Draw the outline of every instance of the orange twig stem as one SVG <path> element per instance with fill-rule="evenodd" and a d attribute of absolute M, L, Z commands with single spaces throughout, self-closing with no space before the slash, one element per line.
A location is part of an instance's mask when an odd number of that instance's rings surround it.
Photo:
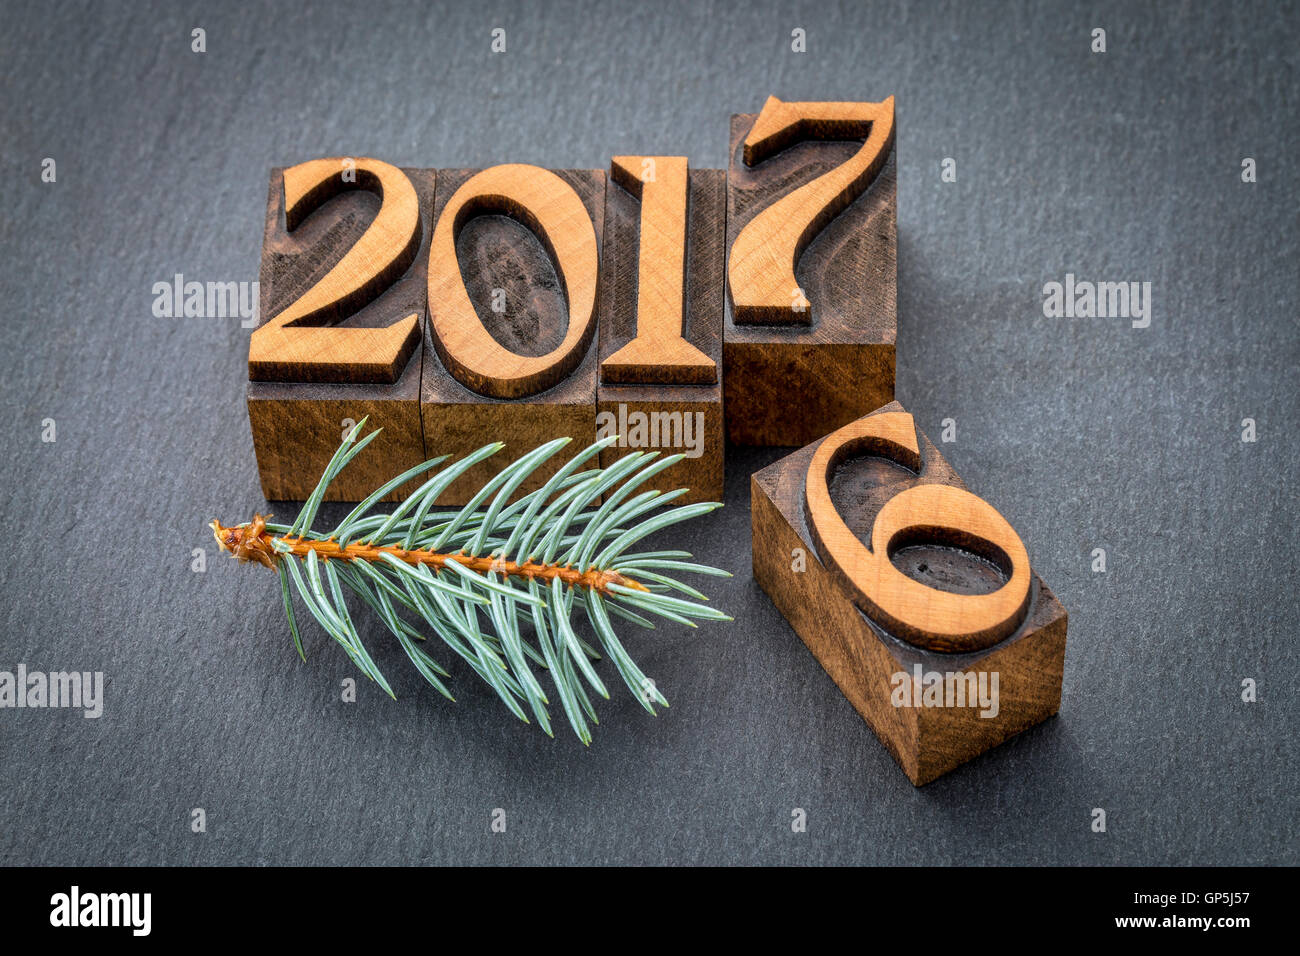
<path fill-rule="evenodd" d="M 490 557 L 476 557 L 457 552 L 444 553 L 421 549 L 407 550 L 394 545 L 379 546 L 362 542 L 350 542 L 342 548 L 333 540 L 311 540 L 298 536 L 280 538 L 294 556 L 303 557 L 314 551 L 321 560 L 365 561 L 378 562 L 385 553 L 407 564 L 428 566 L 439 572 L 449 561 L 479 573 L 492 572 L 547 584 L 557 578 L 567 585 L 608 594 L 608 585 L 615 584 L 641 591 L 648 591 L 644 585 L 617 572 L 592 569 L 582 572 L 567 565 L 506 561 Z M 219 546 L 242 562 L 255 561 L 273 569 L 281 555 L 270 542 L 276 537 L 265 529 L 267 516 L 255 515 L 253 521 L 243 526 L 224 527 L 216 519 L 210 523 Z"/>

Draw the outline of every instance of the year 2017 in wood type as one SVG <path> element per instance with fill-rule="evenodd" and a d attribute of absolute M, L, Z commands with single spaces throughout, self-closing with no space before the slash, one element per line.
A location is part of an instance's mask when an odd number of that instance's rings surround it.
<path fill-rule="evenodd" d="M 553 170 L 508 163 L 481 170 L 399 168 L 375 158 L 323 158 L 271 171 L 261 271 L 261 323 L 249 341 L 247 407 L 263 490 L 269 500 L 304 500 L 343 436 L 365 416 L 383 435 L 329 487 L 331 500 L 358 500 L 389 477 L 433 456 L 461 457 L 495 440 L 506 448 L 463 473 L 441 496 L 444 504 L 465 504 L 505 463 L 558 436 L 582 445 L 611 434 L 619 440 L 600 454 L 606 467 L 634 449 L 684 457 L 646 482 L 647 489 L 689 488 L 685 501 L 722 497 L 725 442 L 802 445 L 893 398 L 895 318 L 895 182 L 893 102 L 786 103 L 771 97 L 758 115 L 733 117 L 729 171 L 691 169 L 684 156 L 614 156 L 609 170 Z M 540 486 L 565 457 L 559 454 L 518 492 Z M 399 499 L 416 487 L 415 480 L 389 497 Z"/>
<path fill-rule="evenodd" d="M 967 491 L 960 479 L 896 401 L 754 473 L 751 482 L 754 577 L 915 785 L 925 784 L 1052 715 L 1059 710 L 1067 627 L 1067 612 L 1031 568 L 1025 547 L 1011 525 L 989 503 Z"/>

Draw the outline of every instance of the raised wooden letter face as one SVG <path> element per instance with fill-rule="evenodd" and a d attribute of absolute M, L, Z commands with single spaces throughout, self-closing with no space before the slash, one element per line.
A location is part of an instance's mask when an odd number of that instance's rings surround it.
<path fill-rule="evenodd" d="M 600 363 L 601 381 L 612 384 L 713 384 L 718 378 L 717 362 L 683 337 L 685 315 L 688 187 L 688 160 L 684 157 L 655 157 L 625 156 L 612 159 L 611 180 L 641 202 L 635 337 Z"/>
<path fill-rule="evenodd" d="M 828 223 L 853 202 L 874 181 L 892 150 L 894 135 L 894 98 L 878 103 L 817 102 L 811 103 L 787 103 L 770 96 L 744 141 L 744 164 L 751 168 L 802 140 L 865 140 L 862 146 L 846 161 L 781 197 L 747 222 L 731 245 L 727 271 L 736 324 L 812 325 L 817 302 L 808 300 L 795 277 L 795 266 L 806 248 Z"/>
<path fill-rule="evenodd" d="M 249 351 L 250 380 L 295 382 L 360 383 L 395 383 L 419 342 L 420 313 L 409 313 L 383 328 L 330 328 L 325 324 L 341 320 L 377 297 L 409 270 L 421 241 L 421 215 L 417 191 L 404 171 L 378 160 L 329 158 L 309 161 L 283 170 L 285 224 L 290 233 L 327 200 L 352 188 L 376 192 L 382 203 L 370 226 L 326 273 L 251 335 Z"/>
<path fill-rule="evenodd" d="M 484 396 L 506 399 L 527 397 L 547 390 L 573 371 L 583 358 L 595 332 L 599 259 L 599 249 L 591 217 L 575 190 L 553 172 L 533 166 L 508 163 L 479 172 L 458 188 L 441 212 L 431 243 L 428 274 L 430 313 L 437 353 L 453 376 L 464 385 Z M 471 300 L 457 260 L 456 242 L 464 222 L 481 214 L 503 214 L 529 227 L 551 256 L 568 308 L 568 327 L 560 344 L 542 356 L 522 355 L 502 345 L 483 324 Z"/>
<path fill-rule="evenodd" d="M 751 484 L 754 577 L 915 784 L 923 784 L 1055 713 L 1059 709 L 1067 624 L 1066 612 L 1032 569 L 1020 537 L 994 508 L 964 489 L 960 479 L 896 401 L 754 474 Z"/>
<path fill-rule="evenodd" d="M 900 411 L 875 414 L 845 426 L 822 441 L 807 468 L 805 506 L 808 525 L 824 559 L 837 573 L 851 598 L 879 624 L 921 648 L 944 651 L 968 651 L 982 649 L 1006 637 L 1023 622 L 1029 597 L 1030 569 L 1027 553 L 1018 535 L 1005 519 L 982 499 L 956 486 L 919 483 L 896 494 L 880 509 L 873 524 L 870 550 L 847 526 L 831 500 L 830 482 L 837 466 L 854 455 L 878 454 L 919 473 L 921 462 L 912 415 Z M 1008 574 L 1008 581 L 990 594 L 962 594 L 937 589 L 905 575 L 890 560 L 896 547 L 924 541 L 945 543 L 981 555 Z"/>

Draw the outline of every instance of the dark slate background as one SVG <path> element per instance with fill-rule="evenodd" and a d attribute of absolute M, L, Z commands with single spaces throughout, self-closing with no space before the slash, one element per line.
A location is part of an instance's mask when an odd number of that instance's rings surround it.
<path fill-rule="evenodd" d="M 68 711 L 0 711 L 0 861 L 10 864 L 425 863 L 1297 863 L 1296 639 L 1297 191 L 1297 16 L 1264 4 L 923 5 L 625 4 L 311 4 L 311 11 L 193 3 L 5 5 L 0 43 L 3 174 L 3 531 L 0 668 L 104 670 L 107 709 L 97 722 Z M 508 161 L 601 169 L 620 152 L 686 153 L 695 167 L 725 166 L 729 113 L 756 111 L 770 92 L 788 99 L 899 99 L 899 397 L 931 437 L 952 416 L 959 433 L 944 455 L 1021 532 L 1039 572 L 1071 612 L 1061 716 L 917 791 L 749 577 L 748 475 L 780 452 L 732 450 L 726 508 L 685 533 L 686 547 L 737 576 L 714 590 L 735 624 L 638 636 L 632 649 L 673 703 L 653 720 L 625 692 L 604 705 L 592 748 L 518 723 L 462 667 L 454 706 L 422 687 L 398 648 L 374 635 L 399 701 L 363 683 L 356 705 L 338 702 L 347 659 L 313 625 L 306 666 L 293 653 L 272 575 L 219 558 L 204 522 L 263 509 L 242 396 L 247 335 L 236 320 L 153 318 L 151 285 L 178 272 L 198 281 L 256 279 L 268 168 L 323 155 L 370 154 L 401 165 L 473 167 Z M 1121 320 L 1043 318 L 1041 286 L 1065 276 L 1154 283 L 1154 321 L 1143 331 Z M 507 54 L 488 52 L 492 27 L 507 28 Z M 1259 703 L 1240 702 L 1241 678 L 1259 681 Z M 1108 29 L 1108 53 L 1089 52 L 1094 26 Z M 1244 156 L 1258 160 L 1258 184 L 1239 181 Z M 208 833 L 190 833 L 191 808 L 206 808 Z M 1108 833 L 1090 832 L 1091 808 L 1108 810 Z M 1092 548 L 1107 548 L 1109 572 L 1090 572 Z M 488 832 L 495 807 L 507 809 L 508 833 Z M 190 571 L 192 548 L 208 549 L 207 573 Z M 807 30 L 808 53 L 790 52 L 792 28 Z M 1258 443 L 1240 441 L 1242 418 L 1257 419 Z M 940 182 L 942 158 L 957 159 L 958 182 Z M 57 159 L 58 183 L 39 181 L 45 156 Z M 808 811 L 808 833 L 791 833 L 793 807 Z M 194 26 L 207 30 L 207 53 L 190 52 Z M 57 443 L 40 442 L 42 419 L 57 420 Z"/>

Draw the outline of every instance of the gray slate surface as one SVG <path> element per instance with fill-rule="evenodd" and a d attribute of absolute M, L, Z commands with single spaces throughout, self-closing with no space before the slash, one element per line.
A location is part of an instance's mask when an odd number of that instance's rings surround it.
<path fill-rule="evenodd" d="M 660 4 L 484 5 L 313 3 L 311 13 L 197 4 L 6 4 L 0 35 L 3 283 L 4 547 L 0 668 L 104 670 L 109 686 L 101 720 L 65 711 L 0 710 L 0 863 L 1246 863 L 1297 862 L 1296 597 L 1297 137 L 1297 15 L 1261 4 L 803 5 L 692 3 L 668 15 Z M 791 100 L 899 97 L 899 397 L 931 436 L 952 416 L 959 436 L 945 456 L 1021 532 L 1037 569 L 1071 612 L 1061 716 L 919 791 L 913 788 L 749 576 L 748 475 L 780 452 L 732 450 L 726 509 L 695 526 L 685 546 L 737 574 L 715 592 L 736 623 L 692 632 L 668 626 L 633 647 L 673 704 L 653 720 L 626 693 L 605 705 L 593 747 L 517 723 L 463 670 L 454 707 L 421 686 L 395 646 L 381 650 L 398 702 L 365 685 L 355 706 L 338 703 L 339 680 L 354 674 L 341 651 L 314 632 L 306 666 L 292 653 L 273 576 L 217 558 L 204 521 L 262 509 L 242 395 L 247 334 L 235 320 L 153 318 L 151 285 L 178 272 L 199 280 L 255 280 L 268 168 L 322 155 L 371 154 L 402 165 L 475 167 L 508 161 L 603 168 L 619 152 L 686 153 L 694 166 L 725 166 L 728 114 L 756 110 L 770 92 Z M 1117 320 L 1043 318 L 1041 285 L 1064 276 L 1154 282 L 1155 321 L 1144 331 Z M 1088 52 L 1092 27 L 1107 28 L 1109 53 Z M 492 27 L 507 28 L 508 53 L 489 54 Z M 1242 157 L 1258 160 L 1259 183 L 1239 182 Z M 1259 703 L 1239 701 L 1242 677 L 1259 681 Z M 1108 549 L 1109 573 L 1089 571 L 1092 548 Z M 208 833 L 190 833 L 191 808 L 206 808 Z M 1091 808 L 1108 810 L 1108 833 L 1090 832 Z M 958 182 L 940 183 L 939 162 L 957 158 Z M 193 547 L 209 549 L 207 573 L 189 570 Z M 57 158 L 58 183 L 39 181 L 44 156 Z M 192 27 L 207 29 L 207 54 L 190 52 Z M 807 30 L 808 53 L 789 52 L 792 28 Z M 1259 442 L 1240 442 L 1242 418 L 1257 419 Z M 495 807 L 507 809 L 507 834 L 488 832 Z M 791 833 L 793 807 L 808 810 L 808 833 Z M 57 443 L 39 441 L 43 418 L 57 419 Z"/>

